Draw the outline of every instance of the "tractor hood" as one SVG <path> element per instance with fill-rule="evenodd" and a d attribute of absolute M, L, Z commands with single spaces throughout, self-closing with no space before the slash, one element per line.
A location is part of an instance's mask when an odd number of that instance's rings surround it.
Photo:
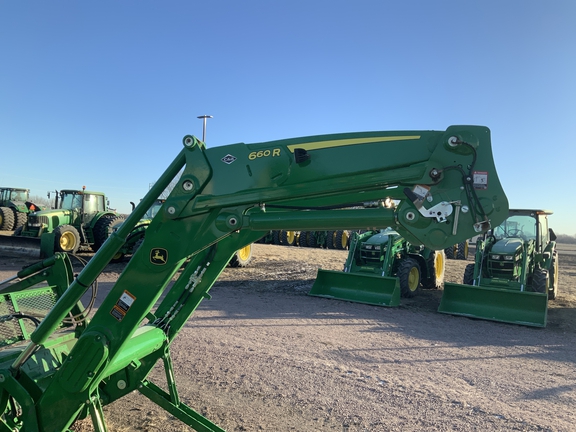
<path fill-rule="evenodd" d="M 523 240 L 519 238 L 508 238 L 497 241 L 491 249 L 491 253 L 496 254 L 502 254 L 513 255 L 517 250 L 521 249 L 523 244 Z"/>
<path fill-rule="evenodd" d="M 400 236 L 397 231 L 390 230 L 388 230 L 384 232 L 381 232 L 372 236 L 363 243 L 366 244 L 372 244 L 379 245 L 388 242 L 390 237 L 394 239 Z"/>

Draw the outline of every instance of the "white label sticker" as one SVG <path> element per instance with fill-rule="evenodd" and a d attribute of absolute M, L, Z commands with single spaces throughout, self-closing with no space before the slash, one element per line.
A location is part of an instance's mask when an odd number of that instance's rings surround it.
<path fill-rule="evenodd" d="M 488 172 L 481 171 L 477 171 L 473 173 L 473 187 L 476 189 L 487 189 L 488 183 Z"/>

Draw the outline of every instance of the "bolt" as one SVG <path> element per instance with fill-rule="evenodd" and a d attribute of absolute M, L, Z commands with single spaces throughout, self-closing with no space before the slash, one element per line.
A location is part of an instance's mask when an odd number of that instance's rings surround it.
<path fill-rule="evenodd" d="M 415 214 L 412 212 L 407 212 L 406 215 L 406 219 L 409 221 L 411 221 L 415 219 Z"/>
<path fill-rule="evenodd" d="M 167 210 L 169 214 L 173 215 L 177 212 L 176 211 L 175 207 L 172 206 L 167 209 Z"/>
<path fill-rule="evenodd" d="M 469 211 L 469 207 L 467 206 L 463 206 L 462 205 L 461 210 L 463 213 L 467 213 Z"/>
<path fill-rule="evenodd" d="M 185 191 L 190 191 L 194 189 L 194 185 L 192 181 L 188 180 L 184 182 L 182 186 Z"/>
<path fill-rule="evenodd" d="M 231 226 L 235 226 L 238 222 L 236 218 L 235 217 L 231 217 L 229 220 L 229 223 Z"/>

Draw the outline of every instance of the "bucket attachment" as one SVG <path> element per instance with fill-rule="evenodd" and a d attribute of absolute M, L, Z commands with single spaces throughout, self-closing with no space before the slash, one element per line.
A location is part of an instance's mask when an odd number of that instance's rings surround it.
<path fill-rule="evenodd" d="M 547 305 L 548 297 L 546 293 L 529 292 L 490 287 L 474 286 L 461 284 L 445 283 L 443 295 L 437 312 L 480 319 L 537 327 L 545 327 L 547 318 Z"/>
<path fill-rule="evenodd" d="M 41 258 L 42 241 L 40 237 L 10 236 L 0 236 L 0 253 L 12 256 L 23 256 L 35 258 Z"/>
<path fill-rule="evenodd" d="M 400 289 L 399 280 L 394 277 L 381 277 L 381 276 L 323 270 L 319 269 L 316 280 L 308 295 L 322 297 L 381 306 L 398 306 L 400 303 Z"/>

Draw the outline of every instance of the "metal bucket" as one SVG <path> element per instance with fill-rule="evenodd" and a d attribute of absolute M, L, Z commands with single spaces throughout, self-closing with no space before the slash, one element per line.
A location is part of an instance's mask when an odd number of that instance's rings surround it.
<path fill-rule="evenodd" d="M 43 258 L 41 251 L 43 247 L 43 242 L 40 237 L 10 236 L 0 236 L 0 253 L 12 256 L 23 256 L 35 258 Z M 53 248 L 53 235 L 52 237 L 52 250 Z"/>
<path fill-rule="evenodd" d="M 316 280 L 308 295 L 374 305 L 379 306 L 398 306 L 400 303 L 400 287 L 398 278 L 332 271 L 319 269 Z"/>
<path fill-rule="evenodd" d="M 548 297 L 546 293 L 529 292 L 482 286 L 477 286 L 449 283 L 444 283 L 444 290 L 438 310 L 441 313 L 514 324 L 537 327 L 545 327 L 547 318 L 547 307 Z"/>

